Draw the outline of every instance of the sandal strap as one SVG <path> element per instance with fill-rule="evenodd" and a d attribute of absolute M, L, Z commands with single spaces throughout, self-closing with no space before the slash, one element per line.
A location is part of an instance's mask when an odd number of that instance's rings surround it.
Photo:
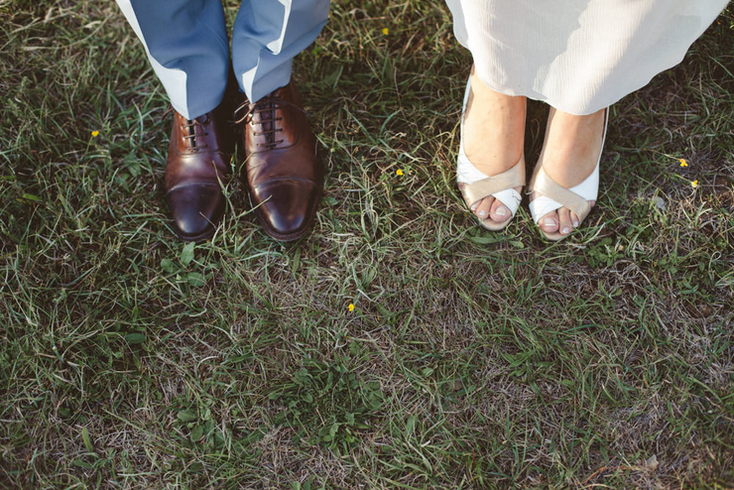
<path fill-rule="evenodd" d="M 521 156 L 520 160 L 511 168 L 499 174 L 485 178 L 469 184 L 465 184 L 462 189 L 462 193 L 468 205 L 470 206 L 480 200 L 505 190 L 512 189 L 514 192 L 514 187 L 520 187 L 525 185 L 524 156 Z M 517 209 L 517 203 L 508 203 L 501 199 L 500 200 L 511 209 Z"/>
<path fill-rule="evenodd" d="M 578 217 L 580 221 L 584 220 L 591 210 L 591 206 L 585 197 L 580 196 L 571 190 L 562 186 L 555 181 L 547 174 L 541 165 L 531 180 L 529 188 L 533 191 L 560 204 L 557 208 L 565 207 L 575 213 Z M 542 216 L 541 213 L 538 218 Z"/>
<path fill-rule="evenodd" d="M 593 171 L 582 183 L 569 189 L 554 181 L 546 172 L 543 165 L 543 151 L 537 163 L 528 187 L 529 191 L 539 194 L 529 205 L 533 220 L 537 223 L 542 216 L 561 207 L 565 207 L 575 213 L 581 222 L 586 218 L 592 208 L 588 201 L 597 199 L 599 183 L 599 167 L 604 146 L 609 118 L 609 108 L 605 108 L 603 136 L 596 165 Z"/>

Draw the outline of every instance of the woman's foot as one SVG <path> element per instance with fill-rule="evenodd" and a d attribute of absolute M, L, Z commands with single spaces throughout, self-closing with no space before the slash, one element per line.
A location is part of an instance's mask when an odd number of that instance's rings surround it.
<path fill-rule="evenodd" d="M 577 116 L 551 108 L 543 148 L 535 172 L 539 171 L 541 166 L 547 176 L 562 187 L 573 191 L 587 198 L 589 208 L 594 205 L 598 187 L 598 175 L 593 175 L 597 167 L 602 149 L 606 124 L 606 108 L 590 115 Z M 578 213 L 569 208 L 569 204 L 557 199 L 561 207 L 533 217 L 548 238 L 557 240 L 571 233 L 585 217 L 582 205 L 579 209 Z M 544 193 L 531 181 L 532 194 L 530 198 L 532 204 L 538 196 Z M 549 207 L 534 204 L 536 214 Z"/>
<path fill-rule="evenodd" d="M 471 90 L 464 110 L 462 139 L 463 151 L 468 161 L 480 172 L 486 176 L 494 177 L 507 171 L 517 164 L 522 163 L 524 138 L 526 106 L 526 98 L 509 96 L 496 92 L 483 84 L 473 67 L 470 79 Z M 468 204 L 473 213 L 490 229 L 499 227 L 513 216 L 514 211 L 494 196 L 490 195 Z M 459 189 L 464 190 L 467 182 L 474 182 L 477 178 L 471 178 L 472 169 L 463 169 L 460 161 L 458 175 Z M 524 164 L 518 170 L 524 183 Z M 522 185 L 514 187 L 517 193 L 521 192 Z"/>

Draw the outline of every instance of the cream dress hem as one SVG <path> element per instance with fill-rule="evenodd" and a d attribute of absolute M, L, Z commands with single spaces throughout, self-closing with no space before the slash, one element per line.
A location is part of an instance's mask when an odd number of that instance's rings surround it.
<path fill-rule="evenodd" d="M 459 42 L 471 51 L 479 78 L 490 88 L 508 95 L 520 95 L 545 102 L 562 111 L 580 115 L 593 113 L 616 102 L 626 95 L 648 84 L 655 75 L 680 63 L 691 45 L 726 7 L 728 0 L 446 0 L 454 18 L 454 32 Z"/>

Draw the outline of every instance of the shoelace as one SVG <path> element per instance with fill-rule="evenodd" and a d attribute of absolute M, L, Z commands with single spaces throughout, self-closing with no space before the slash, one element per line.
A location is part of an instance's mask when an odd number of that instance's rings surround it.
<path fill-rule="evenodd" d="M 204 126 L 210 122 L 210 117 L 208 113 L 191 120 L 187 120 L 181 127 L 185 134 L 182 138 L 189 143 L 189 148 L 192 152 L 196 152 L 200 150 L 208 147 L 208 143 L 200 144 L 197 138 L 204 136 L 208 136 L 209 133 L 206 130 Z M 197 127 L 201 129 L 197 132 Z"/>
<path fill-rule="evenodd" d="M 283 100 L 273 95 L 269 95 L 264 97 L 255 103 L 251 103 L 248 101 L 243 102 L 234 112 L 235 120 L 235 124 L 246 123 L 244 124 L 260 125 L 260 131 L 253 131 L 253 136 L 265 136 L 265 143 L 257 143 L 257 147 L 265 147 L 271 150 L 284 141 L 283 139 L 276 140 L 276 133 L 285 131 L 281 127 L 277 127 L 276 123 L 284 118 L 277 116 L 277 110 L 282 108 L 283 105 L 289 105 L 308 115 L 303 109 L 287 100 Z M 242 111 L 244 111 L 241 117 L 237 118 Z M 255 115 L 259 115 L 256 119 Z"/>

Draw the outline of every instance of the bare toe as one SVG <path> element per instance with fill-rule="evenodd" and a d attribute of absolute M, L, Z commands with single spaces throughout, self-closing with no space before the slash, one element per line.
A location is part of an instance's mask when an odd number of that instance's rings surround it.
<path fill-rule="evenodd" d="M 555 233 L 558 231 L 559 227 L 558 217 L 557 213 L 554 211 L 545 215 L 540 219 L 538 223 L 542 230 L 547 233 Z"/>
<path fill-rule="evenodd" d="M 488 218 L 493 199 L 495 198 L 490 197 L 481 200 L 474 211 L 476 215 L 480 220 L 484 220 Z"/>
<path fill-rule="evenodd" d="M 503 222 L 507 220 L 511 217 L 511 212 L 509 208 L 503 204 L 500 200 L 495 198 L 491 206 L 490 211 L 490 217 L 493 221 L 498 222 Z"/>
<path fill-rule="evenodd" d="M 574 229 L 579 227 L 580 221 L 577 214 L 573 212 L 569 212 L 570 220 L 571 224 Z"/>
<path fill-rule="evenodd" d="M 580 220 L 577 214 L 573 212 L 570 212 L 570 220 L 572 224 L 573 228 L 578 228 L 580 224 Z M 595 205 L 595 201 L 591 200 L 593 201 L 589 201 L 590 207 L 594 208 L 592 207 Z"/>
<path fill-rule="evenodd" d="M 566 235 L 572 232 L 574 227 L 572 223 L 573 220 L 571 211 L 564 207 L 558 210 L 558 214 L 560 222 L 559 228 L 560 234 Z M 578 221 L 577 217 L 575 221 Z"/>

